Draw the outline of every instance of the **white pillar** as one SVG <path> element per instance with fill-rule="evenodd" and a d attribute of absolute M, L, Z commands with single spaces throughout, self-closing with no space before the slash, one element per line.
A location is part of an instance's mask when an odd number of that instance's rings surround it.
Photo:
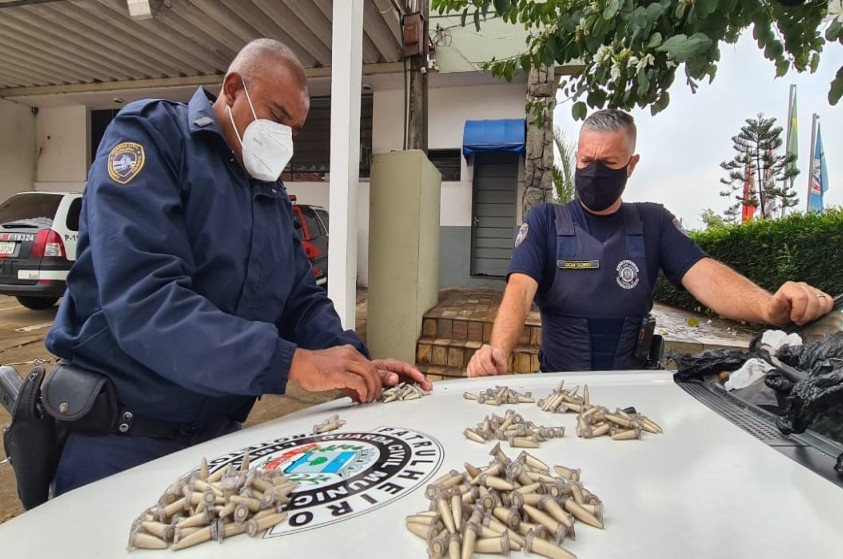
<path fill-rule="evenodd" d="M 329 296 L 333 301 L 344 327 L 351 330 L 355 327 L 356 313 L 357 247 L 357 194 L 359 178 L 359 153 L 362 65 L 363 0 L 344 0 L 333 2 L 330 153 L 330 232 L 329 255 Z"/>

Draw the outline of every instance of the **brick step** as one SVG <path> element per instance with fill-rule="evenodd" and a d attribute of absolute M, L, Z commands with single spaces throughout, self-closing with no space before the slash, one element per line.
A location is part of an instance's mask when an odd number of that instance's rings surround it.
<path fill-rule="evenodd" d="M 422 327 L 422 337 L 427 338 L 488 343 L 491 337 L 493 321 L 488 319 L 476 319 L 456 317 L 424 317 Z M 541 342 L 541 326 L 531 321 L 526 324 L 517 343 L 523 345 L 539 346 Z"/>
<path fill-rule="evenodd" d="M 416 364 L 417 368 L 428 377 L 428 379 L 434 382 L 460 378 L 466 378 L 465 369 L 439 366 L 427 364 Z"/>
<path fill-rule="evenodd" d="M 421 337 L 417 343 L 416 360 L 417 364 L 456 368 L 464 370 L 474 352 L 482 346 L 482 342 L 476 341 L 458 340 L 446 338 L 433 338 Z"/>
<path fill-rule="evenodd" d="M 509 366 L 510 370 L 516 373 L 532 373 L 539 372 L 539 360 L 538 356 L 539 350 L 538 346 L 528 345 L 518 345 L 513 350 Z"/>
<path fill-rule="evenodd" d="M 417 366 L 432 366 L 440 368 L 450 368 L 461 372 L 458 376 L 465 376 L 465 371 L 471 358 L 477 349 L 481 347 L 481 342 L 440 338 L 423 338 L 418 339 L 417 345 L 416 360 Z M 530 345 L 516 345 L 510 358 L 509 370 L 518 373 L 528 373 L 538 371 L 538 357 L 539 347 Z M 434 373 L 444 376 L 455 376 L 451 374 Z"/>
<path fill-rule="evenodd" d="M 422 329 L 422 337 L 428 338 L 452 339 L 479 342 L 486 342 L 491 338 L 492 322 L 481 320 L 476 320 L 456 318 L 439 318 L 426 316 L 423 320 Z"/>

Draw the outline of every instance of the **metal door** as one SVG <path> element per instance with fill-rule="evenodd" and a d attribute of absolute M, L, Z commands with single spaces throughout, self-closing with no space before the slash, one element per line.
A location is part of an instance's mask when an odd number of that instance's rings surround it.
<path fill-rule="evenodd" d="M 499 152 L 475 154 L 473 188 L 473 199 L 472 256 L 471 275 L 504 277 L 510 261 L 516 228 L 516 210 L 519 155 L 513 153 Z"/>

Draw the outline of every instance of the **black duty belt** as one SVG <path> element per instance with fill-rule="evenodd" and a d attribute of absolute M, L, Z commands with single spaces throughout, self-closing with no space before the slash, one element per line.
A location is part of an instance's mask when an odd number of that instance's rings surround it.
<path fill-rule="evenodd" d="M 60 427 L 70 432 L 90 436 L 120 435 L 172 441 L 187 445 L 195 444 L 238 430 L 241 424 L 226 415 L 215 418 L 206 424 L 181 424 L 159 421 L 141 417 L 122 404 L 111 380 L 106 376 L 75 366 L 59 363 L 52 371 L 41 387 L 41 401 L 47 414 L 56 419 Z"/>
<path fill-rule="evenodd" d="M 137 416 L 127 408 L 121 407 L 117 425 L 114 432 L 119 435 L 172 441 L 188 445 L 198 444 L 216 437 L 236 431 L 240 428 L 240 424 L 228 418 L 224 418 L 207 425 L 200 426 L 196 425 L 181 425 L 153 420 Z"/>

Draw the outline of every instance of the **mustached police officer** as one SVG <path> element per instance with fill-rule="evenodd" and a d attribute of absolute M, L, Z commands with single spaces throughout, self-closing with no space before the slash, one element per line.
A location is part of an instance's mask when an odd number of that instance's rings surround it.
<path fill-rule="evenodd" d="M 67 280 L 68 290 L 45 345 L 71 369 L 106 377 L 113 387 L 119 415 L 113 430 L 75 429 L 72 420 L 53 486 L 57 494 L 238 428 L 259 394 L 283 394 L 289 379 L 310 391 L 341 389 L 361 403 L 378 399 L 382 385 L 394 385 L 402 376 L 430 390 L 431 384 L 411 365 L 393 360 L 368 360 L 366 347 L 353 332 L 344 330 L 330 300 L 315 281 L 293 224 L 291 202 L 279 177 L 293 154 L 293 138 L 303 126 L 310 106 L 306 78 L 300 62 L 284 44 L 261 38 L 246 45 L 231 63 L 217 99 L 200 87 L 187 104 L 148 99 L 127 105 L 107 128 L 90 171 L 80 224 L 79 257 Z"/>
<path fill-rule="evenodd" d="M 696 299 L 719 314 L 731 319 L 782 325 L 792 321 L 802 324 L 829 312 L 833 305 L 830 296 L 804 283 L 786 282 L 773 296 L 724 265 L 708 257 L 685 233 L 674 216 L 657 203 L 623 203 L 624 188 L 641 158 L 635 153 L 636 129 L 633 118 L 622 110 L 600 110 L 586 119 L 580 131 L 575 176 L 578 199 L 564 205 L 546 204 L 534 208 L 519 229 L 508 273 L 508 282 L 489 342 L 474 353 L 467 370 L 470 377 L 506 373 L 509 356 L 520 335 L 534 298 L 541 312 L 542 338 L 540 362 L 541 371 L 602 370 L 641 368 L 647 363 L 650 347 L 641 347 L 655 323 L 647 316 L 652 308 L 658 270 L 662 270 L 673 284 L 690 292 Z"/>

